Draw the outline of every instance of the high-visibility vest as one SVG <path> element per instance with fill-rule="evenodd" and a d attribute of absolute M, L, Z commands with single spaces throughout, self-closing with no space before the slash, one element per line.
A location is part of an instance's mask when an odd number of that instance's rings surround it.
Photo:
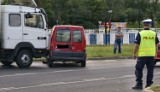
<path fill-rule="evenodd" d="M 150 30 L 144 30 L 140 32 L 141 41 L 140 42 L 138 53 L 138 57 L 153 56 L 155 56 L 156 50 L 156 43 L 155 45 L 156 33 L 154 31 Z"/>

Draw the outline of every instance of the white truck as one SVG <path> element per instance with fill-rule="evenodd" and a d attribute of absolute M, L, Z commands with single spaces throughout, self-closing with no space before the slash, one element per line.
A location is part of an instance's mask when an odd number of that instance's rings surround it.
<path fill-rule="evenodd" d="M 1 5 L 0 8 L 0 62 L 4 65 L 11 65 L 15 61 L 19 68 L 28 68 L 31 66 L 33 58 L 38 58 L 42 57 L 47 56 L 48 52 L 49 40 L 49 32 L 47 28 L 47 23 L 46 14 L 44 10 L 39 8 L 34 7 L 30 7 L 19 5 L 15 4 L 17 5 Z"/>

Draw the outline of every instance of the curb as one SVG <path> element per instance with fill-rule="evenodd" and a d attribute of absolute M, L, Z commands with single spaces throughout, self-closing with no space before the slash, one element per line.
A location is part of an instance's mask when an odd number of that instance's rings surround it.
<path fill-rule="evenodd" d="M 105 60 L 118 59 L 134 59 L 132 57 L 128 57 L 118 56 L 116 57 L 96 57 L 86 59 L 88 60 Z"/>
<path fill-rule="evenodd" d="M 160 88 L 160 85 L 158 85 L 154 86 L 148 87 L 143 90 L 143 92 L 155 92 L 150 89 L 154 87 Z M 157 92 L 157 91 L 156 90 L 156 92 Z"/>
<path fill-rule="evenodd" d="M 134 59 L 131 57 L 125 57 L 121 56 L 118 56 L 114 57 L 98 57 L 88 58 L 85 60 L 106 60 L 119 59 Z M 34 61 L 43 61 L 44 59 L 45 58 L 42 58 L 38 59 L 34 59 Z"/>
<path fill-rule="evenodd" d="M 143 92 L 155 92 L 149 89 L 151 88 L 151 87 L 148 87 L 144 89 Z"/>

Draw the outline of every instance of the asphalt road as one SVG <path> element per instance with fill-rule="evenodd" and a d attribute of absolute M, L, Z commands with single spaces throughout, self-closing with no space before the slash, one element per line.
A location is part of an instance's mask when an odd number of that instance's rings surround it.
<path fill-rule="evenodd" d="M 65 64 L 57 63 L 54 68 L 48 68 L 47 65 L 40 63 L 42 62 L 37 62 L 37 61 L 33 63 L 30 69 L 19 69 L 14 63 L 13 66 L 4 66 L 0 64 L 0 92 L 143 92 L 141 91 L 132 90 L 131 87 L 135 85 L 135 77 L 134 72 L 135 68 L 135 60 L 129 59 L 122 59 L 120 60 L 91 60 L 87 61 L 87 66 L 84 68 L 82 68 L 78 65 L 76 65 L 72 63 Z M 159 62 L 155 68 L 155 76 L 154 81 L 155 81 L 154 85 L 158 85 L 160 81 L 160 64 Z M 144 69 L 144 74 L 147 74 L 146 73 L 146 69 Z M 145 75 L 144 76 L 144 85 L 145 83 Z"/>

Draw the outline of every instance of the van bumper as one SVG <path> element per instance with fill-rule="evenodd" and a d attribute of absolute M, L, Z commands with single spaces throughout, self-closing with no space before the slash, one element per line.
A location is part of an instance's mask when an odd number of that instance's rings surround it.
<path fill-rule="evenodd" d="M 86 52 L 66 52 L 56 51 L 52 51 L 50 54 L 50 56 L 49 60 L 52 61 L 85 61 L 86 59 Z"/>

